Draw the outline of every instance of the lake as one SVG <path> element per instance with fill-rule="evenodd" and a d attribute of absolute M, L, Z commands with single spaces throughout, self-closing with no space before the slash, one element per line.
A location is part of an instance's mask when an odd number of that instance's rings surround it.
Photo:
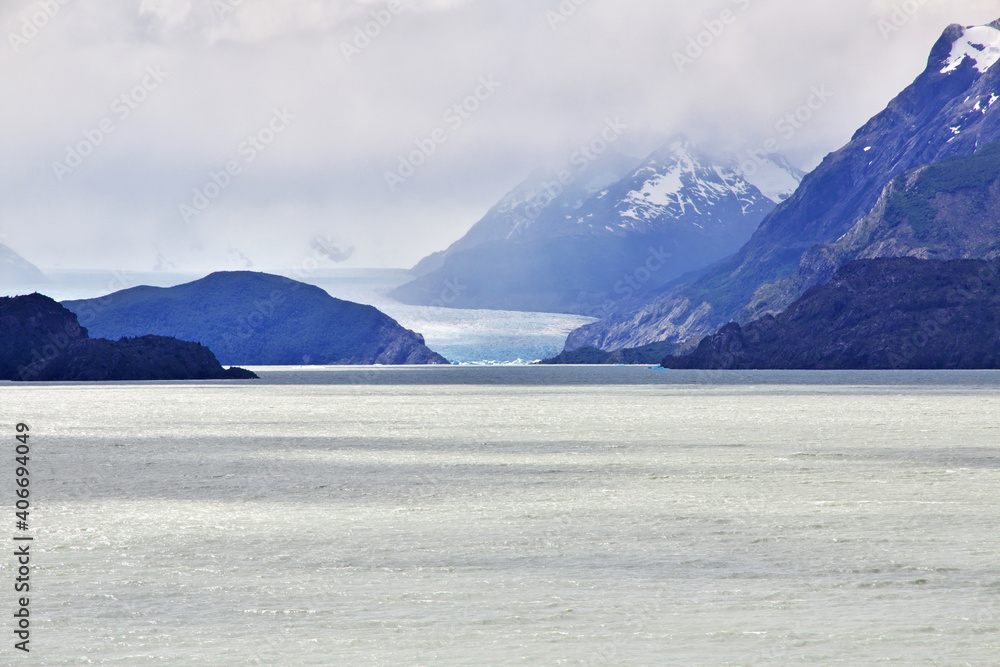
<path fill-rule="evenodd" d="M 32 665 L 176 665 L 994 665 L 1000 652 L 1000 446 L 1000 372 L 681 373 L 638 367 L 443 367 L 439 368 L 260 368 L 261 382 L 130 383 L 113 385 L 0 383 L 0 399 L 13 451 L 15 422 L 32 427 Z M 13 593 L 6 582 L 7 656 L 13 655 Z M 12 581 L 14 558 L 0 558 L 0 576 Z M 13 459 L 6 493 L 13 533 Z"/>

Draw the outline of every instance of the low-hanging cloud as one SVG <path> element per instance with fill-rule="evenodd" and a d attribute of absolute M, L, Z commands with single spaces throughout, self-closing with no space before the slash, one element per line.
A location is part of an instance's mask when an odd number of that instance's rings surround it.
<path fill-rule="evenodd" d="M 922 71 L 929 48 L 948 23 L 987 23 L 1000 15 L 993 0 L 717 0 L 697 3 L 681 0 L 238 0 L 10 0 L 0 5 L 0 124 L 0 229 L 11 246 L 42 267 L 208 270 L 246 266 L 279 271 L 317 253 L 315 229 L 338 241 L 320 248 L 332 266 L 407 266 L 458 238 L 502 195 L 539 166 L 561 163 L 614 117 L 629 127 L 615 147 L 638 157 L 678 131 L 719 151 L 751 151 L 775 140 L 796 166 L 811 168 Z M 386 176 L 422 148 L 424 155 L 395 189 L 387 187 Z M 487 98 L 475 99 L 485 79 L 499 84 Z M 277 132 L 268 129 L 278 111 L 291 119 Z M 206 204 L 185 220 L 184 208 Z M 828 92 L 817 107 L 815 90 Z"/>

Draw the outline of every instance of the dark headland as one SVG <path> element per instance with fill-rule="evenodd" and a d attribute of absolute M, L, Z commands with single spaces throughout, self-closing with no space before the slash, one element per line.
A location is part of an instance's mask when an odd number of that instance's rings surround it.
<path fill-rule="evenodd" d="M 923 260 L 912 258 L 883 258 L 853 261 L 839 268 L 829 284 L 811 288 L 780 315 L 767 315 L 744 326 L 732 323 L 702 340 L 692 354 L 666 357 L 661 365 L 675 369 L 785 369 L 808 370 L 893 369 L 1000 369 L 1000 260 Z"/>
<path fill-rule="evenodd" d="M 198 343 L 151 335 L 114 341 L 90 338 L 88 330 L 81 326 L 75 314 L 47 296 L 36 293 L 25 296 L 0 298 L 0 379 L 22 381 L 131 381 L 156 380 L 257 379 L 256 374 L 241 368 L 224 369 L 210 349 Z"/>

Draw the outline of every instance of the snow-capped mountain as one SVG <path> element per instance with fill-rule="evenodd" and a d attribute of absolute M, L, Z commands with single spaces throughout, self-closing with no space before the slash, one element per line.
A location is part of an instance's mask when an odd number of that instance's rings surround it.
<path fill-rule="evenodd" d="M 986 73 L 990 68 L 1000 60 L 1000 29 L 1000 21 L 986 26 L 971 26 L 963 28 L 959 27 L 962 34 L 953 42 L 951 51 L 941 70 L 942 75 L 958 70 L 968 60 L 980 74 Z"/>
<path fill-rule="evenodd" d="M 751 178 L 740 170 L 735 161 L 715 160 L 699 154 L 691 144 L 682 138 L 677 138 L 654 153 L 636 170 L 624 179 L 602 191 L 575 216 L 567 216 L 577 225 L 593 233 L 610 233 L 619 235 L 631 233 L 655 233 L 666 226 L 692 225 L 706 230 L 712 227 L 725 231 L 734 218 L 754 219 L 760 212 L 767 213 L 794 190 L 802 177 L 782 159 L 765 163 L 767 170 L 757 170 Z M 775 177 L 778 173 L 783 176 L 783 182 Z"/>
<path fill-rule="evenodd" d="M 443 251 L 435 253 L 423 259 L 411 270 L 415 275 L 422 276 L 440 268 L 449 255 L 494 241 L 523 241 L 559 235 L 560 223 L 578 209 L 596 193 L 616 182 L 634 170 L 640 160 L 625 156 L 613 150 L 609 150 L 597 159 L 587 162 L 583 168 L 567 171 L 572 178 L 560 181 L 559 170 L 537 170 L 504 197 L 460 239 Z"/>
<path fill-rule="evenodd" d="M 403 303 L 473 308 L 562 312 L 604 316 L 626 302 L 669 283 L 689 271 L 700 269 L 735 251 L 749 238 L 759 223 L 798 182 L 800 175 L 779 157 L 755 170 L 753 176 L 741 172 L 733 159 L 714 159 L 702 154 L 682 137 L 675 138 L 637 165 L 619 156 L 592 165 L 572 180 L 535 175 L 506 196 L 461 239 L 444 252 L 429 256 L 414 268 L 417 279 L 391 293 Z M 454 292 L 442 300 L 442 291 Z M 767 195 L 753 181 L 767 189 Z"/>
<path fill-rule="evenodd" d="M 949 26 L 932 49 L 924 72 L 883 110 L 858 130 L 847 145 L 827 156 L 820 166 L 804 178 L 800 187 L 763 221 L 748 243 L 733 256 L 685 286 L 675 286 L 641 308 L 623 312 L 572 333 L 567 343 L 568 349 L 590 346 L 611 350 L 667 341 L 681 346 L 710 333 L 733 320 L 742 321 L 761 311 L 760 300 L 775 284 L 795 273 L 809 250 L 817 244 L 832 244 L 872 211 L 885 187 L 899 175 L 950 156 L 974 154 L 979 148 L 1000 138 L 1000 20 L 986 26 Z"/>

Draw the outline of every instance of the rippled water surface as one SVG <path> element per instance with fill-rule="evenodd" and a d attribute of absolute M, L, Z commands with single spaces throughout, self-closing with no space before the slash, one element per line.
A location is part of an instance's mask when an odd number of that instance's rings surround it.
<path fill-rule="evenodd" d="M 1000 373 L 681 373 L 638 368 L 530 368 L 266 369 L 261 382 L 98 385 L 0 385 L 0 404 L 12 440 L 15 421 L 32 425 L 35 557 L 31 665 L 179 665 L 997 665 L 1000 659 Z M 12 558 L 0 558 L 0 577 L 11 580 Z M 3 655 L 13 655 L 9 613 Z"/>

